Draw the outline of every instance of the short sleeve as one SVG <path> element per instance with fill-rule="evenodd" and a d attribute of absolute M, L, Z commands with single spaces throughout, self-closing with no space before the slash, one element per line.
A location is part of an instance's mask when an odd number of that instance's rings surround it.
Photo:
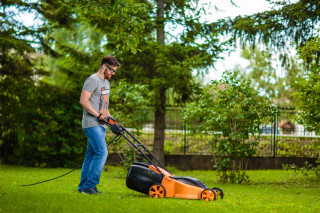
<path fill-rule="evenodd" d="M 97 87 L 97 83 L 93 78 L 90 78 L 86 79 L 86 80 L 82 89 L 83 90 L 85 90 L 91 93 L 93 93 L 93 92 Z"/>

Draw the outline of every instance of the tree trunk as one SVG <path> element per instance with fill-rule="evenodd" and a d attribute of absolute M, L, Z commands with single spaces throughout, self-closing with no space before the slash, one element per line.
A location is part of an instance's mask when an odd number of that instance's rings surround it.
<path fill-rule="evenodd" d="M 165 39 L 164 22 L 164 4 L 165 0 L 158 0 L 157 3 L 157 23 L 156 21 L 157 27 L 157 40 L 164 48 L 165 43 Z"/>
<path fill-rule="evenodd" d="M 161 89 L 158 95 L 156 95 L 156 98 L 160 98 L 159 102 L 155 101 L 159 103 L 155 105 L 155 124 L 154 143 L 153 152 L 156 158 L 163 164 L 165 164 L 164 159 L 164 149 L 165 129 L 165 89 Z"/>
<path fill-rule="evenodd" d="M 155 100 L 155 121 L 154 140 L 153 153 L 158 160 L 163 164 L 165 164 L 164 159 L 164 153 L 165 119 L 165 111 L 166 89 L 163 87 L 156 89 Z M 158 0 L 157 3 L 157 40 L 161 45 L 161 47 L 164 47 L 165 43 L 164 42 L 165 37 L 164 24 L 164 4 L 165 0 Z M 156 74 L 156 76 L 159 80 L 162 76 L 163 77 L 161 73 L 161 67 L 157 69 Z"/>

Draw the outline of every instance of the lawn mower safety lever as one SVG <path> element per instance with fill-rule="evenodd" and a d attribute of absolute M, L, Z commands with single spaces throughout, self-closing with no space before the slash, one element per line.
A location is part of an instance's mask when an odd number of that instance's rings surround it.
<path fill-rule="evenodd" d="M 120 125 L 116 123 L 115 123 L 110 126 L 110 130 L 115 134 L 117 135 L 121 135 L 122 133 L 122 129 Z"/>
<path fill-rule="evenodd" d="M 100 123 L 109 126 L 110 130 L 117 135 L 117 136 L 122 134 L 123 130 L 123 128 L 120 124 L 116 123 L 114 119 L 111 117 L 103 117 L 101 120 L 100 115 L 98 118 Z"/>

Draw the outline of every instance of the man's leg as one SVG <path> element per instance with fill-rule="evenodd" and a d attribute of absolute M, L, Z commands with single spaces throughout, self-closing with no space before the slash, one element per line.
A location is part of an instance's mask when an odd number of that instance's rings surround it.
<path fill-rule="evenodd" d="M 89 141 L 90 140 L 88 137 L 87 150 L 85 156 L 85 158 L 82 167 L 80 183 L 78 189 L 79 192 L 81 192 L 86 181 L 87 181 L 87 177 L 91 163 L 93 155 L 93 151 L 91 145 Z"/>
<path fill-rule="evenodd" d="M 92 127 L 87 129 L 86 134 L 89 139 L 89 142 L 93 151 L 93 155 L 92 158 L 87 177 L 87 180 L 84 185 L 84 188 L 88 188 L 95 187 L 99 182 L 101 173 L 105 164 L 108 154 L 105 138 L 106 131 L 103 127 L 99 126 L 95 126 L 97 127 Z"/>

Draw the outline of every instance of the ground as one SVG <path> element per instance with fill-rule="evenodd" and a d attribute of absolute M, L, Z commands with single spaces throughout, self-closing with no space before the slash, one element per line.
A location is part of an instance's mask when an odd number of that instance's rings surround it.
<path fill-rule="evenodd" d="M 224 199 L 211 202 L 207 202 L 198 200 L 191 200 L 170 198 L 158 199 L 152 199 L 145 195 L 128 189 L 125 184 L 126 172 L 123 168 L 109 166 L 103 171 L 98 189 L 106 195 L 99 196 L 93 196 L 81 194 L 77 192 L 77 187 L 80 177 L 80 170 L 77 170 L 59 179 L 37 185 L 25 187 L 19 185 L 37 182 L 55 177 L 71 170 L 60 168 L 54 169 L 34 168 L 0 165 L 0 212 L 131 212 L 172 212 L 176 213 L 199 212 L 299 212 L 320 212 L 320 180 L 314 176 L 311 172 L 305 176 L 301 173 L 292 171 L 278 170 L 267 170 L 247 171 L 252 183 L 243 185 L 233 184 L 222 184 L 218 182 L 217 173 L 214 171 L 181 171 L 174 168 L 169 168 L 176 176 L 189 176 L 197 178 L 204 182 L 210 187 L 218 187 L 224 190 L 225 195 Z"/>

